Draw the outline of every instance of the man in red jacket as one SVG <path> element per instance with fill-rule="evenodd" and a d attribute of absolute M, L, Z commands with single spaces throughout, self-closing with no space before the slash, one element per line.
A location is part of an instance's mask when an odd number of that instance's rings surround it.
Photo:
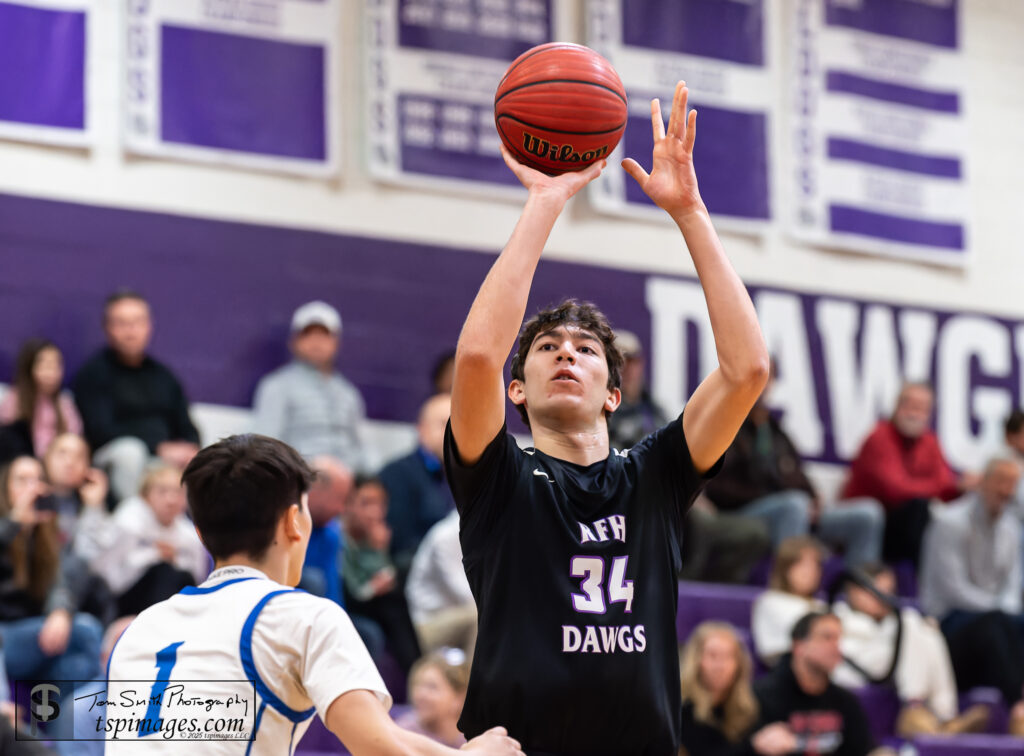
<path fill-rule="evenodd" d="M 919 559 L 922 537 L 928 521 L 929 501 L 935 499 L 950 501 L 978 483 L 975 474 L 966 474 L 958 478 L 945 459 L 937 437 L 929 426 L 934 404 L 934 391 L 928 383 L 905 383 L 902 388 L 891 419 L 880 421 L 865 441 L 853 462 L 842 494 L 843 498 L 871 497 L 881 502 L 886 510 L 886 526 L 883 550 L 886 561 L 909 559 L 917 566 Z"/>

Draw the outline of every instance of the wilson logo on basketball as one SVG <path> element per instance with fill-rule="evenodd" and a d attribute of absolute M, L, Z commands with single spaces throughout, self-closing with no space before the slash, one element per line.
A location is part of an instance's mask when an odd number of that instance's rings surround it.
<path fill-rule="evenodd" d="M 581 153 L 576 151 L 570 144 L 561 145 L 553 144 L 549 141 L 523 131 L 523 145 L 526 152 L 539 157 L 562 162 L 591 162 L 596 159 L 602 157 L 608 153 L 608 146 L 604 145 L 594 150 L 589 150 Z"/>

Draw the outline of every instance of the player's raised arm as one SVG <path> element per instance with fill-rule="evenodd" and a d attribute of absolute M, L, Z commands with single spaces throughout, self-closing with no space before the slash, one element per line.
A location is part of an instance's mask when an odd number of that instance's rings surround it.
<path fill-rule="evenodd" d="M 634 159 L 626 159 L 622 165 L 652 200 L 672 217 L 681 231 L 705 293 L 720 366 L 702 382 L 687 404 L 684 416 L 684 431 L 695 467 L 700 473 L 710 468 L 728 447 L 767 381 L 768 373 L 768 355 L 753 305 L 745 287 L 728 260 L 699 193 L 693 160 L 697 112 L 686 112 L 688 91 L 683 81 L 676 86 L 668 127 L 666 132 L 658 100 L 652 100 L 652 123 L 654 135 L 653 163 L 649 175 Z"/>
<path fill-rule="evenodd" d="M 503 368 L 521 326 L 534 273 L 550 231 L 569 198 L 599 175 L 605 163 L 596 163 L 583 170 L 552 177 L 520 164 L 503 148 L 504 160 L 529 192 L 525 206 L 508 242 L 485 279 L 471 307 L 457 344 L 454 372 L 451 417 L 452 430 L 463 464 L 474 465 L 504 423 L 505 406 Z"/>

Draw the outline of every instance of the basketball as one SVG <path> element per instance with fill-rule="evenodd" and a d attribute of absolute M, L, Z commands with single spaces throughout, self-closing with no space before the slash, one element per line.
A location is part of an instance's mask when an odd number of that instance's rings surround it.
<path fill-rule="evenodd" d="M 609 62 L 595 51 L 582 45 L 556 42 L 537 46 L 520 55 L 509 67 L 497 88 L 495 96 L 495 122 L 502 142 L 519 162 L 551 175 L 580 170 L 596 161 L 607 158 L 618 143 L 626 126 L 627 114 L 625 90 L 618 74 Z"/>

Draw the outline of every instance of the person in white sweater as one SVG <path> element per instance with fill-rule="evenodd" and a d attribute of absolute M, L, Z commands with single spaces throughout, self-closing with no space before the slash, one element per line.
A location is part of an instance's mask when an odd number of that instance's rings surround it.
<path fill-rule="evenodd" d="M 815 596 L 821 585 L 824 550 L 820 542 L 810 536 L 796 536 L 782 540 L 776 553 L 768 589 L 756 598 L 752 610 L 752 633 L 757 656 L 770 667 L 791 648 L 791 632 L 797 621 L 809 612 L 824 610 L 825 604 Z"/>
<path fill-rule="evenodd" d="M 102 576 L 117 597 L 120 614 L 135 614 L 177 592 L 187 585 L 196 585 L 204 579 L 209 570 L 209 557 L 186 513 L 186 497 L 180 481 L 181 472 L 172 466 L 162 464 L 148 470 L 143 479 L 139 495 L 123 500 L 111 516 L 99 507 L 90 507 L 82 513 L 75 545 L 76 551 L 88 560 L 91 568 Z"/>
<path fill-rule="evenodd" d="M 952 734 L 981 731 L 989 721 L 989 711 L 984 705 L 973 706 L 958 717 L 957 687 L 948 646 L 937 624 L 912 607 L 902 607 L 899 612 L 903 627 L 893 681 L 902 706 L 897 723 L 897 733 L 905 738 L 921 734 Z M 841 664 L 832 675 L 833 681 L 845 687 L 860 687 L 885 677 L 892 665 L 897 639 L 897 618 L 891 606 L 866 589 L 852 582 L 847 585 L 844 602 L 838 602 L 832 607 L 842 624 L 841 648 L 844 658 L 852 662 Z M 880 594 L 895 596 L 896 580 L 892 569 L 880 564 L 862 566 L 862 570 Z"/>
<path fill-rule="evenodd" d="M 459 514 L 454 510 L 429 529 L 417 550 L 411 566 L 406 585 L 406 595 L 412 619 L 424 654 L 447 645 L 463 649 L 468 658 L 472 655 L 476 639 L 477 617 L 476 606 L 462 562 L 462 551 L 459 540 Z"/>

